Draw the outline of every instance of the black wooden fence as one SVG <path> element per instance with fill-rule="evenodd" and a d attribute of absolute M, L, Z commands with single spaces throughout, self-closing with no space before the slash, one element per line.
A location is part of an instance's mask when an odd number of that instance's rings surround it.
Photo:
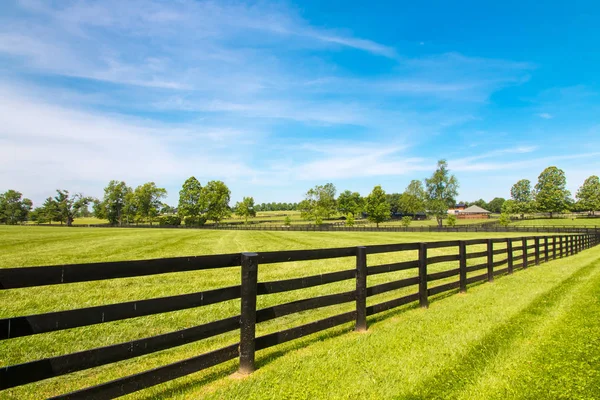
<path fill-rule="evenodd" d="M 8 339 L 209 305 L 241 298 L 240 315 L 173 332 L 132 341 L 0 368 L 0 390 L 6 389 L 136 357 L 208 338 L 239 329 L 240 342 L 195 357 L 56 397 L 60 399 L 110 399 L 163 383 L 239 357 L 239 373 L 251 373 L 255 368 L 255 352 L 352 321 L 358 331 L 367 329 L 367 317 L 403 305 L 418 301 L 421 307 L 427 307 L 431 296 L 454 290 L 466 291 L 469 284 L 484 281 L 490 282 L 499 275 L 510 274 L 517 269 L 572 255 L 598 244 L 600 240 L 598 233 L 515 238 L 460 240 L 425 243 L 409 243 L 326 249 L 234 254 L 72 265 L 0 269 L 0 290 L 81 282 L 228 267 L 241 267 L 241 285 L 220 288 L 196 293 L 71 310 L 0 319 L 0 341 Z M 277 263 L 338 258 L 356 257 L 356 268 L 313 276 L 268 282 L 257 282 L 258 265 Z M 355 302 L 356 310 L 255 338 L 256 324 L 294 313 L 351 302 Z M 301 289 L 355 278 L 356 290 L 300 300 L 257 310 L 257 296 Z M 367 266 L 367 255 L 417 250 L 418 259 L 382 265 Z M 404 270 L 417 270 L 416 276 L 367 287 L 367 276 Z M 367 307 L 367 297 L 413 286 L 419 287 L 415 293 Z M 428 273 L 428 265 L 458 260 L 459 268 Z M 428 257 L 428 249 L 455 248 L 455 254 Z M 467 267 L 467 259 L 486 258 L 484 263 Z M 433 282 L 456 276 L 458 281 L 430 286 Z M 471 245 L 486 245 L 486 251 L 468 251 Z M 477 271 L 486 272 L 470 277 L 466 275 Z M 495 249 L 494 244 L 502 244 L 507 246 Z M 507 255 L 499 261 L 494 256 Z"/>

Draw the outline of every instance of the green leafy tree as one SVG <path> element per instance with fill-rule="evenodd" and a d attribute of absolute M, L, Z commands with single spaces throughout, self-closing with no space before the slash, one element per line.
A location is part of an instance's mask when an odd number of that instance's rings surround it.
<path fill-rule="evenodd" d="M 60 222 L 62 224 L 61 214 L 59 209 L 58 204 L 54 198 L 48 197 L 43 204 L 40 211 L 40 215 L 43 222 L 47 222 L 52 223 L 52 221 Z"/>
<path fill-rule="evenodd" d="M 96 217 L 107 219 L 111 225 L 123 225 L 124 209 L 127 195 L 132 192 L 132 188 L 128 187 L 124 181 L 111 180 L 108 185 L 104 189 L 104 196 L 101 202 L 98 203 L 94 202 L 94 213 Z"/>
<path fill-rule="evenodd" d="M 510 217 L 508 213 L 503 212 L 500 216 L 498 223 L 503 226 L 508 226 L 510 223 L 511 222 Z"/>
<path fill-rule="evenodd" d="M 531 188 L 531 182 L 526 179 L 522 179 L 513 185 L 511 189 L 511 197 L 513 202 L 510 206 L 510 213 L 515 214 L 520 214 L 522 219 L 524 216 L 524 214 L 534 212 L 536 211 L 533 192 Z"/>
<path fill-rule="evenodd" d="M 551 166 L 542 171 L 538 178 L 538 182 L 535 187 L 535 200 L 539 211 L 549 213 L 551 219 L 554 213 L 565 211 L 568 208 L 570 193 L 566 188 L 566 179 L 564 171 L 554 166 Z"/>
<path fill-rule="evenodd" d="M 400 210 L 405 214 L 412 214 L 413 218 L 418 212 L 424 212 L 426 208 L 425 205 L 426 194 L 422 182 L 418 180 L 412 180 L 405 190 L 403 194 L 400 196 L 399 205 Z"/>
<path fill-rule="evenodd" d="M 447 224 L 449 227 L 453 227 L 456 226 L 457 221 L 457 217 L 454 215 L 453 214 L 449 214 L 447 218 Z"/>
<path fill-rule="evenodd" d="M 197 219 L 206 208 L 206 203 L 203 198 L 202 193 L 202 187 L 200 183 L 196 178 L 192 176 L 185 181 L 179 194 L 178 213 L 181 217 L 192 217 L 192 219 Z"/>
<path fill-rule="evenodd" d="M 71 226 L 77 214 L 82 207 L 86 207 L 93 199 L 89 197 L 86 197 L 79 193 L 77 193 L 71 196 L 68 190 L 57 190 L 57 194 L 54 198 L 60 219 L 61 223 L 66 223 L 67 226 Z"/>
<path fill-rule="evenodd" d="M 402 211 L 400 206 L 401 194 L 397 193 L 392 193 L 390 194 L 386 194 L 386 200 L 390 206 L 390 212 L 394 214 L 398 213 Z"/>
<path fill-rule="evenodd" d="M 595 211 L 600 210 L 600 180 L 598 176 L 593 175 L 587 178 L 577 192 L 576 197 L 578 201 L 578 208 L 582 211 L 586 211 L 595 214 Z"/>
<path fill-rule="evenodd" d="M 426 206 L 429 214 L 434 216 L 439 227 L 441 227 L 443 218 L 447 217 L 447 213 L 448 209 L 454 207 L 455 203 L 455 199 L 458 194 L 459 183 L 455 176 L 450 174 L 445 160 L 440 160 L 437 165 L 437 169 L 430 178 L 426 179 Z"/>
<path fill-rule="evenodd" d="M 289 215 L 286 215 L 286 216 L 284 220 L 284 225 L 287 226 L 291 226 L 291 219 Z"/>
<path fill-rule="evenodd" d="M 355 224 L 355 219 L 354 215 L 350 213 L 347 217 L 345 224 L 346 226 L 353 227 Z"/>
<path fill-rule="evenodd" d="M 133 193 L 134 197 L 133 198 L 138 217 L 144 221 L 148 221 L 152 226 L 153 220 L 157 217 L 162 206 L 162 199 L 166 197 L 167 193 L 166 189 L 157 187 L 154 182 L 149 182 L 137 187 Z"/>
<path fill-rule="evenodd" d="M 318 185 L 308 191 L 305 195 L 305 199 L 298 205 L 301 212 L 301 218 L 308 220 L 314 220 L 317 225 L 322 224 L 324 219 L 329 218 L 335 213 L 337 208 L 335 199 L 336 189 L 332 182 L 325 185 Z"/>
<path fill-rule="evenodd" d="M 390 206 L 386 199 L 385 192 L 380 185 L 376 185 L 366 199 L 365 211 L 366 211 L 368 220 L 375 223 L 378 228 L 380 223 L 390 218 Z"/>
<path fill-rule="evenodd" d="M 8 191 L 0 195 L 0 222 L 3 223 L 13 225 L 26 221 L 33 204 L 31 200 L 22 197 L 21 193 L 14 190 L 8 190 Z"/>
<path fill-rule="evenodd" d="M 254 208 L 254 201 L 253 197 L 244 197 L 241 202 L 237 202 L 235 206 L 236 214 L 245 220 L 246 225 L 249 217 L 256 217 L 256 212 Z"/>
<path fill-rule="evenodd" d="M 352 192 L 347 190 L 339 194 L 337 201 L 337 208 L 340 213 L 344 215 L 350 215 L 355 216 L 363 211 L 364 205 L 364 200 L 358 192 Z"/>
<path fill-rule="evenodd" d="M 504 203 L 506 200 L 503 198 L 496 197 L 491 201 L 487 204 L 487 210 L 493 213 L 501 213 L 502 207 Z"/>
<path fill-rule="evenodd" d="M 220 181 L 211 181 L 202 189 L 202 193 L 201 195 L 206 205 L 206 219 L 214 221 L 217 225 L 222 220 L 230 216 L 231 214 L 231 210 L 229 206 L 231 192 L 224 182 Z"/>
<path fill-rule="evenodd" d="M 403 218 L 402 216 L 401 222 L 404 227 L 409 227 L 412 222 L 412 217 L 408 216 L 404 216 Z"/>

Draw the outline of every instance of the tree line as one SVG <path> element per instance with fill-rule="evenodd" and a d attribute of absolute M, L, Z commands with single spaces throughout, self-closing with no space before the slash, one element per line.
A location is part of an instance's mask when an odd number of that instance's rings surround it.
<path fill-rule="evenodd" d="M 12 189 L 0 195 L 0 224 L 18 224 L 29 220 L 40 223 L 55 222 L 71 225 L 75 218 L 91 216 L 108 220 L 111 225 L 118 225 L 139 223 L 198 226 L 210 221 L 218 223 L 234 214 L 247 221 L 259 211 L 300 211 L 302 218 L 318 224 L 339 214 L 345 216 L 347 225 L 353 225 L 356 218 L 363 215 L 377 225 L 393 216 L 402 217 L 406 224 L 417 216 L 428 216 L 436 219 L 440 227 L 443 219 L 448 218 L 447 210 L 455 207 L 459 184 L 455 176 L 451 175 L 445 160 L 439 160 L 436 169 L 430 177 L 422 180 L 412 180 L 402 193 L 386 193 L 379 184 L 366 197 L 346 189 L 336 197 L 337 189 L 332 183 L 316 186 L 308 190 L 300 203 L 268 203 L 254 204 L 253 197 L 245 197 L 233 207 L 229 205 L 231 192 L 224 182 L 216 180 L 208 182 L 204 187 L 194 176 L 187 179 L 179 193 L 179 201 L 176 208 L 162 202 L 167 195 L 166 189 L 158 187 L 154 182 L 143 183 L 134 189 L 122 181 L 112 180 L 104 189 L 103 197 L 98 199 L 59 189 L 54 197 L 48 197 L 41 206 L 34 209 L 32 201 L 23 197 L 22 193 Z M 596 213 L 600 208 L 600 181 L 597 175 L 589 176 L 579 188 L 574 199 L 566 188 L 565 172 L 552 165 L 541 172 L 534 187 L 528 179 L 521 179 L 511 187 L 511 199 L 495 198 L 488 203 L 481 199 L 471 202 L 464 202 L 465 206 L 476 205 L 495 213 L 502 213 L 505 221 L 509 215 L 523 215 L 531 213 L 548 213 L 552 218 L 554 214 L 569 211 Z"/>

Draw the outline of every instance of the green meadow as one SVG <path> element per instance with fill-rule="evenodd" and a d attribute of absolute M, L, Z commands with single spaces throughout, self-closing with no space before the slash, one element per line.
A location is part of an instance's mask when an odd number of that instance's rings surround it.
<path fill-rule="evenodd" d="M 550 393 L 552 398 L 592 398 L 600 382 L 600 345 L 600 305 L 596 300 L 600 291 L 600 249 L 591 249 L 566 260 L 558 260 L 496 279 L 494 283 L 471 286 L 467 294 L 434 297 L 428 311 L 408 305 L 370 318 L 368 333 L 353 333 L 351 323 L 256 353 L 259 370 L 244 379 L 232 377 L 238 363 L 234 361 L 127 396 L 136 399 L 163 398 L 301 398 L 409 398 L 540 398 L 540 394 Z M 506 233 L 416 233 L 219 231 L 201 230 L 29 227 L 0 227 L 0 268 L 142 259 L 251 251 L 268 251 L 511 236 Z M 239 267 L 162 275 L 0 291 L 0 318 L 33 314 L 202 291 L 240 283 Z M 7 340 L 0 347 L 0 367 L 123 342 L 182 329 L 239 314 L 239 300 L 192 309 Z M 239 333 L 230 333 L 141 357 L 0 392 L 1 398 L 34 399 L 57 395 L 201 354 L 237 342 Z M 259 265 L 259 281 L 279 280 L 355 268 L 355 258 Z M 353 302 L 281 317 L 256 326 L 258 336 L 352 310 Z M 321 286 L 259 297 L 258 309 L 308 297 L 353 290 L 355 282 L 351 280 Z M 367 256 L 369 266 L 417 258 L 416 251 Z M 416 275 L 416 269 L 368 277 L 369 286 Z M 418 291 L 416 286 L 369 297 L 368 306 Z M 431 265 L 430 273 L 457 267 L 457 262 Z M 429 256 L 449 254 L 451 249 L 433 249 Z M 469 251 L 482 251 L 482 246 L 470 246 Z M 483 259 L 471 259 L 469 265 L 482 263 Z M 457 277 L 435 282 L 440 285 Z"/>

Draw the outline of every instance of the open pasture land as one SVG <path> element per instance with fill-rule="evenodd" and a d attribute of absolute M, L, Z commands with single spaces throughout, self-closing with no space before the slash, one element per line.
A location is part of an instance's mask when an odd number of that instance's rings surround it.
<path fill-rule="evenodd" d="M 569 227 L 585 226 L 590 227 L 596 226 L 600 227 L 600 218 L 549 218 L 547 219 L 538 219 L 522 220 L 514 221 L 509 225 L 514 226 L 546 226 Z"/>
<path fill-rule="evenodd" d="M 546 365 L 544 359 L 538 359 L 538 336 L 547 339 L 546 348 L 558 352 L 566 317 L 570 318 L 569 310 L 584 298 L 598 294 L 599 269 L 590 266 L 600 255 L 597 247 L 564 261 L 556 261 L 502 278 L 495 283 L 471 287 L 468 294 L 433 302 L 430 310 L 390 311 L 391 318 L 370 318 L 369 334 L 352 334 L 350 324 L 258 352 L 258 372 L 243 380 L 232 380 L 228 376 L 237 369 L 237 360 L 133 394 L 130 398 L 195 398 L 206 396 L 217 398 L 416 398 L 443 397 L 446 389 L 475 398 L 486 398 L 510 389 L 507 379 L 522 379 L 524 389 L 529 388 L 527 379 L 537 380 L 534 369 L 522 375 L 525 363 L 534 362 Z M 0 227 L 0 268 L 81 263 L 210 254 L 341 247 L 390 243 L 433 241 L 512 236 L 506 233 L 427 233 L 208 231 L 198 230 L 23 227 Z M 240 284 L 239 268 L 219 269 L 0 291 L 0 318 L 4 318 L 188 293 Z M 0 366 L 11 365 L 166 333 L 239 314 L 239 299 L 203 307 L 6 340 L 0 345 Z M 9 398 L 39 398 L 60 394 L 184 359 L 238 342 L 239 332 L 233 332 L 133 359 L 3 391 L 0 395 Z M 355 257 L 259 266 L 259 282 L 308 276 L 355 268 Z M 281 317 L 257 325 L 257 335 L 263 335 L 355 309 L 353 302 Z M 258 309 L 300 299 L 354 290 L 355 280 L 347 281 L 259 297 Z M 368 255 L 368 266 L 417 259 L 416 251 Z M 368 276 L 368 286 L 415 276 L 415 269 Z M 368 306 L 415 292 L 415 286 L 368 297 Z M 456 268 L 457 261 L 431 265 L 430 273 Z M 579 379 L 577 388 L 584 390 L 597 371 L 588 368 L 589 379 Z M 430 249 L 430 256 L 449 254 L 450 249 Z M 530 359 L 513 352 L 513 347 L 532 355 Z M 600 337 L 596 324 L 591 324 L 584 329 L 596 329 L 593 338 Z M 589 311 L 599 313 L 597 302 L 587 306 Z M 483 258 L 468 259 L 469 265 L 481 264 Z M 575 337 L 571 340 L 585 351 L 586 345 Z M 568 364 L 575 374 L 584 367 Z M 469 251 L 483 251 L 485 246 L 473 246 Z M 572 323 L 584 324 L 581 316 Z M 555 381 L 546 379 L 544 384 L 552 385 Z M 590 349 L 590 356 L 599 356 Z"/>

